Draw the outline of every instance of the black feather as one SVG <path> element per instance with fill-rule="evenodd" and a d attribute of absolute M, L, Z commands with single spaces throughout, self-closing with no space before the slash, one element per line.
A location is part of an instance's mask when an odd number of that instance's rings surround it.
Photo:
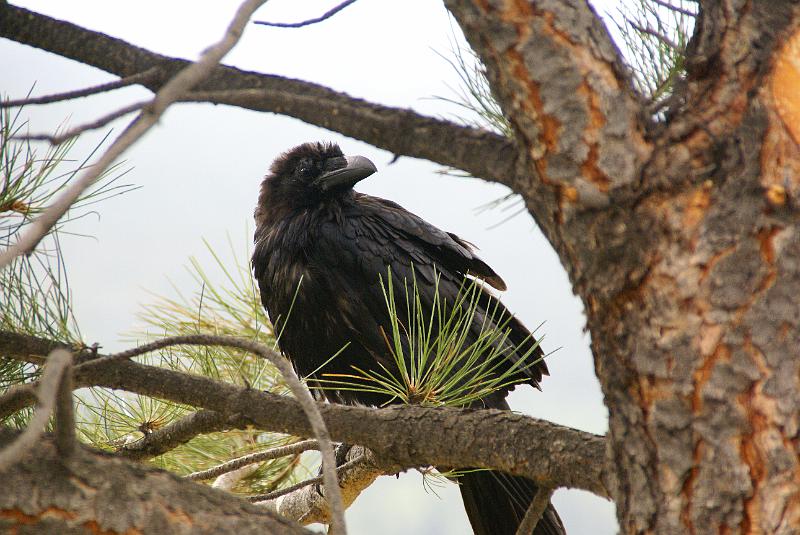
<path fill-rule="evenodd" d="M 350 187 L 331 190 L 317 186 L 330 174 L 341 170 L 347 161 L 336 144 L 308 143 L 286 152 L 274 162 L 262 184 L 255 216 L 257 225 L 252 263 L 263 303 L 279 335 L 279 346 L 301 375 L 317 378 L 314 374 L 325 363 L 324 373 L 351 374 L 354 367 L 374 371 L 395 366 L 384 336 L 392 329 L 382 286 L 389 271 L 395 280 L 416 280 L 422 305 L 430 310 L 438 286 L 439 295 L 452 304 L 466 281 L 479 277 L 500 290 L 506 287 L 501 278 L 475 254 L 473 246 L 452 233 L 445 232 L 390 201 L 354 192 Z M 461 481 L 462 494 L 474 529 L 479 533 L 513 534 L 533 496 L 536 487 L 527 479 L 481 470 L 467 475 Z M 509 339 L 517 348 L 507 351 L 507 367 L 531 350 L 536 363 L 515 372 L 521 380 L 536 387 L 548 370 L 530 332 L 487 290 L 481 289 L 479 309 L 470 336 L 478 337 L 482 317 L 494 310 L 509 318 Z M 323 391 L 330 401 L 379 405 L 391 400 L 386 395 L 359 391 Z M 534 533 L 543 535 L 564 532 L 552 507 Z M 506 409 L 504 391 L 482 400 L 483 405 Z M 404 302 L 405 296 L 397 295 L 397 302 Z"/>

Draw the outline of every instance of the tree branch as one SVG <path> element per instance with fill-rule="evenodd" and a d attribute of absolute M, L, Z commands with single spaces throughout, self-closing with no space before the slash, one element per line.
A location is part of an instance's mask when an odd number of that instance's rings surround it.
<path fill-rule="evenodd" d="M 545 486 L 579 488 L 604 497 L 609 497 L 603 481 L 605 462 L 605 438 L 507 411 L 401 406 L 382 409 L 319 403 L 319 409 L 334 440 L 365 446 L 397 470 L 430 465 L 450 466 L 463 465 L 495 469 L 530 478 Z M 265 430 L 309 438 L 313 433 L 298 403 L 287 397 L 235 386 L 206 378 L 121 360 L 106 360 L 103 364 L 75 370 L 75 387 L 98 386 L 125 390 L 236 416 L 238 422 L 252 425 Z M 0 331 L 0 353 L 29 362 L 41 362 L 41 355 L 7 348 L 4 342 L 20 338 Z M 58 343 L 35 338 L 26 343 L 23 336 L 22 344 L 28 348 L 53 346 Z M 440 441 L 441 429 L 448 429 L 448 441 Z"/>
<path fill-rule="evenodd" d="M 0 330 L 0 356 L 41 365 L 45 362 L 46 358 L 54 349 L 61 348 L 69 350 L 73 350 L 72 345 L 68 343 L 10 331 Z"/>
<path fill-rule="evenodd" d="M 625 16 L 625 20 L 628 25 L 636 31 L 640 33 L 649 35 L 655 38 L 663 44 L 678 52 L 682 52 L 683 48 L 662 33 L 650 27 L 649 24 L 645 27 L 642 26 L 635 21 Z"/>
<path fill-rule="evenodd" d="M 19 527 L 20 531 L 43 533 L 74 533 L 78 532 L 117 533 L 202 534 L 235 533 L 239 535 L 298 535 L 311 533 L 293 522 L 276 516 L 264 508 L 253 505 L 228 493 L 188 481 L 158 469 L 81 447 L 77 448 L 66 470 L 50 436 L 31 444 L 28 455 L 2 472 L 4 487 L 14 491 L 0 493 L 0 508 L 3 527 Z M 19 441 L 20 433 L 0 427 L 0 448 Z"/>
<path fill-rule="evenodd" d="M 160 89 L 152 101 L 108 148 L 98 160 L 81 174 L 40 216 L 33 220 L 16 242 L 0 252 L 0 269 L 4 268 L 18 255 L 31 252 L 43 237 L 64 214 L 80 195 L 88 187 L 122 154 L 156 123 L 160 117 L 169 106 L 206 76 L 238 41 L 251 15 L 266 0 L 246 0 L 239 8 L 221 40 L 206 50 L 198 61 L 183 68 Z M 0 20 L 7 24 L 9 5 L 3 3 L 0 7 L 3 16 Z"/>
<path fill-rule="evenodd" d="M 322 477 L 318 476 L 297 483 L 286 488 L 270 492 L 265 494 L 249 496 L 248 500 L 255 503 L 266 502 L 282 497 L 286 496 L 296 491 L 313 485 L 317 485 L 322 482 Z M 342 465 L 337 467 L 337 474 L 344 473 L 363 461 L 361 457 L 349 461 Z M 318 492 L 315 488 L 314 492 Z"/>
<path fill-rule="evenodd" d="M 33 405 L 36 401 L 36 390 L 34 384 L 27 383 L 12 386 L 5 391 L 0 397 L 0 422 L 6 419 L 7 417 L 24 408 Z"/>
<path fill-rule="evenodd" d="M 344 507 L 339 489 L 335 470 L 336 466 L 334 451 L 327 427 L 310 392 L 300 380 L 286 358 L 264 345 L 248 340 L 226 336 L 200 335 L 186 335 L 166 338 L 125 351 L 80 364 L 76 369 L 76 374 L 88 369 L 107 366 L 115 361 L 121 362 L 131 357 L 174 345 L 208 345 L 233 347 L 249 351 L 270 362 L 278 369 L 290 390 L 302 408 L 320 445 L 320 451 L 322 458 L 322 471 L 332 511 L 333 527 L 338 534 L 347 535 L 344 519 Z"/>
<path fill-rule="evenodd" d="M 669 10 L 682 15 L 690 17 L 695 17 L 699 14 L 697 12 L 675 5 L 668 1 L 664 0 L 648 0 L 654 3 Z"/>
<path fill-rule="evenodd" d="M 427 159 L 443 165 L 463 170 L 474 176 L 514 186 L 517 173 L 517 154 L 515 145 L 508 140 L 490 132 L 420 115 L 412 111 L 373 104 L 316 84 L 276 76 L 244 71 L 229 66 L 217 66 L 187 100 L 232 105 L 254 110 L 284 114 L 364 141 L 398 155 Z M 155 92 L 188 62 L 184 60 L 160 55 L 108 36 L 7 4 L 0 4 L 0 36 L 75 60 L 121 77 L 133 76 L 158 66 L 158 74 L 141 84 Z"/>
<path fill-rule="evenodd" d="M 317 440 L 306 440 L 284 446 L 277 447 L 243 456 L 203 471 L 196 472 L 186 475 L 185 478 L 195 481 L 209 479 L 213 478 L 225 473 L 233 471 L 248 465 L 303 452 L 310 450 L 319 450 L 319 444 Z"/>
<path fill-rule="evenodd" d="M 245 428 L 247 423 L 235 416 L 229 417 L 214 411 L 200 410 L 184 416 L 163 427 L 154 430 L 135 442 L 121 446 L 117 452 L 121 456 L 134 460 L 144 460 L 161 455 L 187 442 L 198 435 L 236 428 Z"/>
<path fill-rule="evenodd" d="M 258 469 L 258 465 L 246 465 L 232 471 L 226 472 L 220 475 L 212 482 L 212 488 L 224 490 L 228 491 L 232 491 L 239 482 L 254 473 Z"/>
<path fill-rule="evenodd" d="M 318 23 L 326 20 L 330 18 L 340 11 L 352 4 L 357 0 L 346 0 L 318 17 L 295 23 L 280 23 L 264 21 L 254 21 L 254 24 L 273 27 L 288 28 L 298 28 Z"/>
<path fill-rule="evenodd" d="M 77 441 L 75 425 L 75 415 L 73 401 L 73 368 L 72 364 L 73 356 L 69 351 L 58 349 L 51 354 L 45 367 L 51 366 L 50 361 L 56 358 L 63 359 L 63 367 L 55 395 L 55 439 L 58 452 L 62 459 L 70 458 L 73 454 L 77 445 Z M 40 382 L 40 390 L 44 382 L 44 377 Z"/>
<path fill-rule="evenodd" d="M 397 467 L 381 461 L 368 449 L 355 445 L 348 453 L 348 462 L 339 467 L 340 486 L 345 504 L 349 506 L 358 496 L 361 492 L 370 486 L 379 476 L 398 472 Z M 326 503 L 313 484 L 315 480 L 308 480 L 306 485 L 287 494 L 264 501 L 257 501 L 256 504 L 285 517 L 296 520 L 304 524 L 328 522 L 330 514 L 326 507 Z"/>
<path fill-rule="evenodd" d="M 10 444 L 0 451 L 0 471 L 6 470 L 13 464 L 19 462 L 21 457 L 28 453 L 44 432 L 46 426 L 56 406 L 59 391 L 63 376 L 70 368 L 71 354 L 63 349 L 55 349 L 48 358 L 36 392 L 38 400 L 38 405 L 26 429 Z M 60 431 L 58 439 L 59 447 L 69 449 L 63 442 L 69 439 L 68 433 Z M 74 429 L 71 436 L 74 440 Z"/>
<path fill-rule="evenodd" d="M 92 121 L 79 125 L 61 133 L 53 134 L 39 134 L 15 136 L 15 139 L 47 141 L 54 145 L 58 145 L 87 131 L 101 128 L 105 126 L 109 123 L 121 117 L 140 110 L 150 103 L 150 101 L 142 101 L 122 107 Z"/>
<path fill-rule="evenodd" d="M 558 251 L 565 238 L 558 227 L 570 225 L 572 217 L 587 211 L 601 211 L 611 205 L 611 192 L 629 189 L 637 183 L 639 165 L 648 158 L 651 149 L 644 137 L 645 122 L 641 114 L 642 107 L 634 91 L 622 58 L 603 23 L 587 2 L 554 0 L 502 3 L 473 0 L 445 0 L 445 5 L 455 17 L 471 45 L 484 63 L 492 90 L 513 126 L 520 153 L 528 155 L 526 183 L 516 187 L 528 201 L 529 209 Z"/>
<path fill-rule="evenodd" d="M 550 501 L 553 491 L 551 488 L 541 486 L 537 488 L 533 498 L 525 514 L 516 531 L 516 535 L 528 535 L 534 532 L 534 529 L 541 519 Z"/>
<path fill-rule="evenodd" d="M 148 80 L 156 73 L 156 67 L 143 72 L 139 73 L 110 82 L 82 89 L 38 97 L 32 97 L 15 100 L 0 101 L 0 109 L 7 108 L 31 105 L 40 105 L 64 101 L 93 95 L 106 92 L 120 88 L 138 84 Z"/>

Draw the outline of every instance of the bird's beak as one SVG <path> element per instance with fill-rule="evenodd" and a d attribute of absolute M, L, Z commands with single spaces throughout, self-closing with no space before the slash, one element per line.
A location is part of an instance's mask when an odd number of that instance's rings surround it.
<path fill-rule="evenodd" d="M 314 181 L 323 191 L 341 187 L 351 187 L 361 180 L 371 175 L 377 171 L 376 166 L 367 158 L 360 156 L 343 157 L 346 162 L 346 166 L 324 174 Z"/>

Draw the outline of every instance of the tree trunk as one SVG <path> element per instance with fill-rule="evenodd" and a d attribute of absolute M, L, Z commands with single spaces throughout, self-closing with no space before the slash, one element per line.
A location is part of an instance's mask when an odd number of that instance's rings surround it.
<path fill-rule="evenodd" d="M 688 77 L 678 88 L 666 121 L 655 122 L 641 112 L 608 37 L 589 7 L 576 2 L 451 1 L 447 3 L 487 66 L 492 87 L 514 127 L 523 168 L 516 187 L 560 255 L 587 310 L 596 367 L 610 413 L 608 456 L 614 470 L 609 482 L 624 533 L 795 533 L 800 525 L 800 464 L 798 460 L 798 413 L 800 406 L 800 241 L 798 221 L 800 114 L 800 11 L 794 2 L 747 3 L 702 1 L 697 30 L 687 55 Z"/>

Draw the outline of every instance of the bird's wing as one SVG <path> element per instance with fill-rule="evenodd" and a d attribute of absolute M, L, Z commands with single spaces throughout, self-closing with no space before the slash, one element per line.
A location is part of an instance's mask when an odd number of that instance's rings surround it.
<path fill-rule="evenodd" d="M 387 200 L 365 195 L 356 197 L 359 212 L 375 232 L 396 240 L 399 247 L 407 252 L 416 263 L 425 264 L 433 261 L 439 270 L 461 276 L 468 275 L 482 279 L 498 290 L 505 290 L 506 286 L 501 277 L 488 265 L 475 254 L 473 245 L 452 233 L 443 231 L 395 203 Z"/>
<path fill-rule="evenodd" d="M 350 302 L 342 304 L 340 317 L 365 348 L 376 353 L 386 350 L 386 340 L 382 337 L 390 335 L 385 291 L 389 268 L 395 289 L 394 294 L 401 322 L 407 326 L 408 293 L 402 285 L 415 283 L 424 308 L 430 310 L 436 294 L 451 304 L 455 303 L 468 275 L 484 279 L 495 287 L 504 288 L 502 280 L 491 268 L 474 254 L 469 244 L 454 235 L 444 232 L 392 202 L 362 195 L 355 198 L 356 202 L 345 207 L 340 220 L 321 225 L 319 239 L 314 247 L 316 259 L 312 261 L 326 277 L 335 277 L 332 286 L 350 295 Z M 474 319 L 473 334 L 478 337 L 485 317 L 492 323 L 503 320 L 510 330 L 509 342 L 519 349 L 508 354 L 509 362 L 516 362 L 535 342 L 527 328 L 507 311 L 503 305 L 485 289 L 480 289 L 480 302 Z M 522 372 L 534 386 L 547 371 L 543 361 Z M 365 328 L 367 323 L 375 326 L 376 318 L 380 334 L 372 328 Z M 534 359 L 541 355 L 541 350 L 534 348 Z"/>

